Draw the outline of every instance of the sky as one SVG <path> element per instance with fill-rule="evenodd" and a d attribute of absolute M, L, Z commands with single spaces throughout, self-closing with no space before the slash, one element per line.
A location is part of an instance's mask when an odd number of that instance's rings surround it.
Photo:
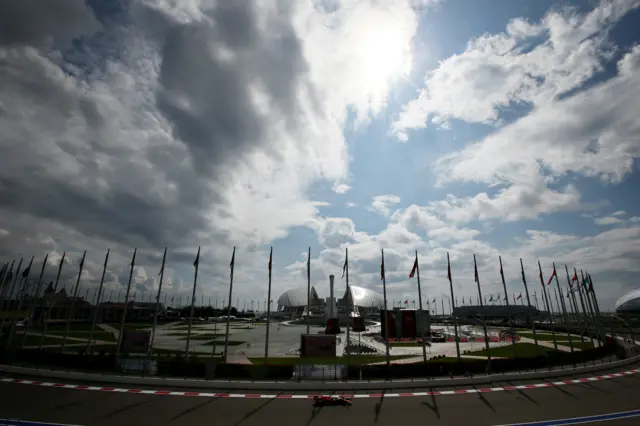
<path fill-rule="evenodd" d="M 335 274 L 337 292 L 345 288 L 342 270 L 348 247 L 350 284 L 383 292 L 379 263 L 384 249 L 388 303 L 417 299 L 417 280 L 408 278 L 417 251 L 423 300 L 450 300 L 446 258 L 449 253 L 455 296 L 475 299 L 474 260 L 476 256 L 482 295 L 503 294 L 499 262 L 501 257 L 509 298 L 524 292 L 519 267 L 522 258 L 530 292 L 540 292 L 539 261 L 546 281 L 556 265 L 561 287 L 567 288 L 566 268 L 590 271 L 602 310 L 610 310 L 620 295 L 637 288 L 640 269 L 640 173 L 637 160 L 640 155 L 640 1 L 382 0 L 262 0 L 235 2 L 208 0 L 26 0 L 0 3 L 0 263 L 34 259 L 32 278 L 36 279 L 48 254 L 43 280 L 53 280 L 65 252 L 59 287 L 71 291 L 86 249 L 79 294 L 96 290 L 109 249 L 103 297 L 125 297 L 133 251 L 137 249 L 131 284 L 138 301 L 157 291 L 164 247 L 168 247 L 162 293 L 187 300 L 194 286 L 194 259 L 201 248 L 195 300 L 228 299 L 231 255 L 236 247 L 232 304 L 267 300 L 269 250 L 273 246 L 272 301 L 287 289 L 306 286 L 307 250 L 311 250 L 311 282 L 322 296 L 328 296 L 328 276 Z"/>

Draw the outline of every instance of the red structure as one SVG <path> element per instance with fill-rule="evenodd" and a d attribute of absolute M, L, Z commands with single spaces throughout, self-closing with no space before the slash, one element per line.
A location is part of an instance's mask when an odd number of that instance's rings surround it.
<path fill-rule="evenodd" d="M 382 337 L 384 337 L 387 330 L 389 339 L 405 338 L 406 339 L 415 339 L 422 336 L 422 331 L 426 337 L 430 334 L 429 329 L 429 312 L 406 309 L 401 310 L 381 310 L 381 317 Z M 384 321 L 386 316 L 387 322 Z"/>

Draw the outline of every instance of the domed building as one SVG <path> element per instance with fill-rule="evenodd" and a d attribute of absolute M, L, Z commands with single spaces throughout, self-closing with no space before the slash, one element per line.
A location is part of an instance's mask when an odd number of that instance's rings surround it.
<path fill-rule="evenodd" d="M 384 301 L 383 296 L 376 292 L 366 288 L 355 286 L 349 286 L 342 298 L 334 302 L 337 308 L 338 316 L 344 318 L 362 316 L 376 316 L 384 305 Z M 301 287 L 285 291 L 277 300 L 278 312 L 281 313 L 290 314 L 292 318 L 298 318 L 306 315 L 307 297 L 307 287 Z M 330 302 L 330 297 L 320 298 L 315 288 L 311 286 L 310 301 L 310 306 L 311 316 L 324 317 Z"/>
<path fill-rule="evenodd" d="M 614 307 L 616 314 L 631 314 L 640 315 L 640 289 L 637 289 L 627 293 L 621 297 L 617 300 Z"/>

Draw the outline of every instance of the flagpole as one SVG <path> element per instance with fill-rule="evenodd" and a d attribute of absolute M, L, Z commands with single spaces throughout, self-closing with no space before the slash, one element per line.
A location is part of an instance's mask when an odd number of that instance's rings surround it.
<path fill-rule="evenodd" d="M 531 304 L 530 295 L 528 289 L 526 278 L 524 270 L 522 258 L 520 258 L 522 279 L 525 290 L 527 302 L 527 307 L 533 307 Z M 537 336 L 535 325 L 537 314 L 537 306 L 536 309 L 536 315 L 531 319 L 532 323 L 532 331 L 536 348 L 536 355 L 540 357 L 540 351 Z"/>
<path fill-rule="evenodd" d="M 385 330 L 384 334 L 386 350 L 386 363 L 388 369 L 390 366 L 390 357 L 389 340 L 388 336 L 389 332 L 389 327 L 387 307 L 386 279 L 385 273 L 384 260 L 384 249 L 381 249 L 381 277 L 383 284 L 383 296 L 385 312 L 384 322 L 385 326 Z"/>
<path fill-rule="evenodd" d="M 592 303 L 588 293 L 588 289 L 586 287 L 586 281 L 584 277 L 583 271 L 581 269 L 582 286 L 581 290 L 584 291 L 584 295 L 587 302 L 588 309 L 592 319 L 593 328 L 597 336 L 596 341 L 598 342 L 598 346 L 602 346 L 601 338 L 597 319 L 594 312 Z"/>
<path fill-rule="evenodd" d="M 130 272 L 129 276 L 127 289 L 125 295 L 124 304 L 121 318 L 120 325 L 117 342 L 116 353 L 116 359 L 115 357 L 116 366 L 118 366 L 118 362 L 122 345 L 123 338 L 125 330 L 124 331 L 127 310 L 129 302 L 130 290 L 131 288 L 133 271 L 134 271 L 137 248 L 134 248 L 134 252 L 132 258 L 130 266 Z"/>
<path fill-rule="evenodd" d="M 62 340 L 60 352 L 63 353 L 68 335 L 70 330 L 70 323 L 73 317 L 76 300 L 78 296 L 80 281 L 84 265 L 86 254 L 86 249 L 83 253 L 83 256 L 80 263 L 76 282 L 72 298 L 71 306 L 69 312 L 66 323 L 66 328 L 65 333 Z"/>
<path fill-rule="evenodd" d="M 563 314 L 563 319 L 564 323 L 568 326 L 568 315 L 566 307 L 566 305 L 562 296 L 562 292 L 557 273 L 555 265 L 555 263 L 553 263 L 553 267 L 555 279 L 557 287 L 557 291 L 559 292 L 560 296 L 560 306 L 562 310 Z"/>
<path fill-rule="evenodd" d="M 151 363 L 153 355 L 153 350 L 157 327 L 160 304 L 160 299 L 163 282 L 164 271 L 166 262 L 167 247 L 165 247 L 163 255 L 162 263 L 160 273 L 159 286 L 156 301 L 156 306 L 153 325 L 150 340 L 149 350 L 148 357 L 148 367 L 151 372 Z M 165 295 L 165 306 L 166 304 L 166 293 Z"/>
<path fill-rule="evenodd" d="M 592 304 L 598 327 L 599 326 L 602 345 L 606 345 L 606 331 L 603 325 L 601 316 L 591 277 L 589 273 L 585 271 L 585 278 L 589 286 L 587 292 L 592 300 Z M 615 336 L 612 327 L 611 330 L 612 338 L 616 337 Z"/>
<path fill-rule="evenodd" d="M 0 272 L 0 314 L 4 317 L 4 302 L 6 294 L 6 290 L 8 286 L 5 277 L 9 275 L 8 262 L 6 262 L 3 266 L 2 270 Z"/>
<path fill-rule="evenodd" d="M 485 343 L 485 346 L 487 354 L 487 371 L 490 375 L 491 371 L 491 357 L 490 348 L 486 323 L 486 315 L 483 311 L 483 327 Z M 481 289 L 477 267 L 476 257 L 475 254 L 473 255 L 474 261 L 475 280 L 477 284 L 478 298 L 480 303 L 480 307 L 484 308 Z"/>
<path fill-rule="evenodd" d="M 503 266 L 501 256 L 499 256 L 500 271 L 501 279 L 505 296 L 506 306 L 510 306 L 508 296 L 505 277 L 504 278 Z M 517 358 L 517 352 L 516 341 L 515 337 L 517 333 L 515 331 L 513 324 L 514 320 L 512 316 L 511 321 L 512 326 L 511 329 L 511 338 L 514 356 L 514 359 Z M 514 306 L 515 304 L 515 293 L 514 295 Z"/>
<path fill-rule="evenodd" d="M 458 328 L 458 324 L 457 315 L 455 315 L 455 310 L 456 306 L 452 281 L 452 276 L 451 272 L 449 252 L 447 252 L 447 260 L 448 266 L 447 270 L 448 272 L 448 278 L 450 286 L 450 291 L 452 303 L 452 315 L 454 322 L 454 337 L 456 349 L 457 361 L 459 365 L 461 361 L 461 356 L 459 343 Z M 463 298 L 463 306 L 464 304 L 464 296 Z"/>
<path fill-rule="evenodd" d="M 36 303 L 41 290 L 42 284 L 43 275 L 47 264 L 48 256 L 48 252 L 44 259 L 38 281 L 34 303 L 32 307 L 35 306 Z M 24 347 L 29 328 L 34 316 L 34 312 L 32 312 L 30 316 L 31 318 L 26 322 L 22 340 L 21 347 Z M 39 314 L 41 318 L 44 310 L 44 296 L 43 294 L 42 301 L 38 303 L 39 309 Z M 2 282 L 0 278 L 0 283 Z"/>
<path fill-rule="evenodd" d="M 228 354 L 228 347 L 230 326 L 231 306 L 230 302 L 227 308 L 227 312 L 225 338 L 225 343 L 223 357 L 223 362 L 226 363 L 228 359 L 227 352 Z M 236 249 L 234 245 L 233 249 L 232 258 L 230 264 L 230 275 L 229 296 L 229 300 L 232 300 L 232 295 L 233 283 L 235 264 L 235 253 Z M 213 355 L 215 358 L 215 338 L 214 343 Z M 216 319 L 216 329 L 217 327 L 217 317 Z M 217 299 L 216 304 L 217 306 Z"/>
<path fill-rule="evenodd" d="M 9 308 L 5 309 L 6 304 L 7 294 L 10 288 L 10 282 L 12 277 L 14 264 L 15 264 L 15 259 L 11 263 L 10 267 L 6 268 L 1 281 L 0 280 L 0 285 L 2 285 L 2 292 L 0 298 L 0 312 L 2 312 L 3 323 L 4 322 L 4 318 L 8 309 Z"/>
<path fill-rule="evenodd" d="M 590 286 L 589 290 L 592 296 L 594 303 L 594 305 L 600 326 L 603 332 L 605 331 L 601 319 L 602 317 L 600 311 L 599 306 L 593 285 L 593 281 L 591 277 L 590 273 L 587 273 L 587 278 Z M 615 340 L 616 338 L 615 332 L 613 327 L 609 327 L 610 332 L 613 339 Z M 606 340 L 606 333 L 604 337 Z"/>
<path fill-rule="evenodd" d="M 590 323 L 591 322 L 585 305 L 580 288 L 580 284 L 579 280 L 577 276 L 577 271 L 574 266 L 574 277 L 576 282 L 576 286 L 574 290 L 578 292 L 578 298 L 580 301 L 580 306 L 582 309 L 582 314 L 580 315 L 584 317 L 583 323 L 584 321 L 584 332 L 581 329 L 581 337 L 583 333 L 588 333 L 587 335 L 589 342 L 592 342 L 592 339 L 589 333 L 589 330 L 591 326 Z"/>
<path fill-rule="evenodd" d="M 310 290 L 311 288 L 310 269 L 311 256 L 310 247 L 308 249 L 307 272 L 307 307 L 306 330 L 306 334 L 309 335 L 310 333 L 310 311 L 311 297 Z"/>
<path fill-rule="evenodd" d="M 270 326 L 270 315 L 271 311 L 270 306 L 271 295 L 272 273 L 272 261 L 273 247 L 271 247 L 270 252 L 269 262 L 268 269 L 268 279 L 267 310 L 266 333 L 265 347 L 264 364 L 267 365 L 268 363 L 268 350 Z"/>
<path fill-rule="evenodd" d="M 424 314 L 423 310 L 423 306 L 421 290 L 421 286 L 419 266 L 418 256 L 417 249 L 415 252 L 415 261 L 414 266 L 417 278 L 418 292 L 419 304 L 420 314 L 420 318 L 422 318 Z M 423 355 L 423 361 L 426 365 L 427 359 L 426 345 L 424 333 L 424 323 L 417 321 L 420 325 L 420 330 L 422 341 L 421 343 Z"/>
<path fill-rule="evenodd" d="M 542 288 L 543 296 L 544 297 L 543 301 L 546 306 L 548 313 L 548 318 L 550 322 L 550 326 L 554 345 L 554 349 L 556 352 L 558 351 L 556 335 L 555 334 L 555 321 L 553 317 L 553 314 L 549 298 L 548 299 L 543 276 L 540 261 L 538 261 L 539 271 L 539 276 Z"/>
<path fill-rule="evenodd" d="M 10 347 L 14 336 L 17 322 L 17 315 L 21 312 L 23 305 L 25 296 L 27 295 L 29 284 L 28 277 L 29 279 L 30 270 L 34 259 L 33 255 L 28 266 L 23 272 L 22 277 L 23 278 L 21 287 L 16 294 L 18 300 L 17 311 L 15 315 L 13 316 L 11 324 L 7 346 Z"/>
<path fill-rule="evenodd" d="M 62 269 L 66 255 L 66 252 L 64 252 L 60 260 L 56 277 L 55 284 L 53 290 L 53 296 L 51 300 L 47 302 L 48 306 L 46 317 L 44 322 L 44 326 L 41 334 L 39 343 L 38 350 L 41 350 L 43 345 L 45 336 L 48 330 L 49 323 L 51 319 L 51 308 L 55 305 L 56 301 L 57 290 Z"/>
<path fill-rule="evenodd" d="M 21 258 L 17 267 L 16 270 L 13 283 L 9 288 L 8 297 L 5 304 L 7 308 L 4 313 L 2 318 L 2 322 L 0 324 L 0 330 L 3 330 L 7 314 L 11 306 L 11 302 L 13 297 L 13 291 L 17 284 L 20 273 L 20 269 L 24 258 Z M 10 282 L 11 275 L 9 279 Z"/>
<path fill-rule="evenodd" d="M 194 280 L 191 299 L 189 314 L 189 318 L 187 334 L 185 349 L 185 359 L 189 359 L 189 350 L 193 320 L 195 300 L 196 294 L 197 280 L 199 265 L 200 249 L 201 249 L 199 245 L 196 259 L 194 262 L 194 269 L 195 267 L 194 276 Z"/>
<path fill-rule="evenodd" d="M 99 311 L 105 275 L 109 257 L 110 249 L 108 249 L 105 259 L 101 278 L 96 299 L 90 331 L 88 340 L 86 345 L 85 352 L 89 352 L 91 349 L 90 356 L 92 356 L 94 344 L 92 343 L 94 331 Z"/>
<path fill-rule="evenodd" d="M 346 296 L 348 297 L 347 302 L 347 309 L 348 313 L 347 314 L 346 337 L 346 346 L 347 364 L 349 364 L 349 352 L 348 348 L 350 347 L 350 321 L 352 320 L 351 315 L 351 300 L 352 298 L 350 293 L 349 284 L 349 277 L 348 254 L 348 248 L 345 247 L 345 255 L 346 277 Z"/>

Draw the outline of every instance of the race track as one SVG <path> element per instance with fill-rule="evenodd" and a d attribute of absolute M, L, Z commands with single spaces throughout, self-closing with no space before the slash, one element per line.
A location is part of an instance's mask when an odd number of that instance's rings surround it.
<path fill-rule="evenodd" d="M 336 426 L 340 425 L 361 426 L 366 424 L 377 425 L 469 425 L 478 426 L 501 425 L 612 413 L 640 409 L 640 373 L 626 376 L 584 383 L 534 389 L 454 395 L 355 399 L 353 408 L 331 407 L 313 410 L 308 399 L 255 399 L 149 395 L 129 393 L 65 389 L 13 383 L 0 383 L 0 418 L 91 426 L 96 425 L 213 425 L 217 426 L 326 425 Z M 627 426 L 640 424 L 640 416 L 593 425 Z M 491 386 L 508 386 L 514 383 L 495 383 Z"/>

